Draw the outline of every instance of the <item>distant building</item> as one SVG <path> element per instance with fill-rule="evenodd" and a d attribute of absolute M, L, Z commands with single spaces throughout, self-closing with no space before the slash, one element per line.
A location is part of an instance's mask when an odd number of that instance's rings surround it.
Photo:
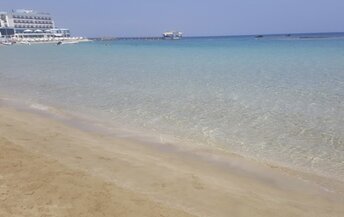
<path fill-rule="evenodd" d="M 48 13 L 37 12 L 32 10 L 26 10 L 20 9 L 22 10 L 14 10 L 10 12 L 0 12 L 0 32 L 1 36 L 9 37 L 26 38 L 31 38 L 54 37 L 70 37 L 70 31 L 67 29 L 59 29 L 55 28 L 55 23 L 51 15 Z"/>
<path fill-rule="evenodd" d="M 15 32 L 14 33 L 14 28 L 12 27 L 10 27 L 9 23 L 8 19 L 9 20 L 6 12 L 0 12 L 0 36 L 13 36 Z"/>
<path fill-rule="evenodd" d="M 163 39 L 178 40 L 182 38 L 183 34 L 182 32 L 172 31 L 168 31 L 170 32 L 164 32 L 163 35 Z"/>

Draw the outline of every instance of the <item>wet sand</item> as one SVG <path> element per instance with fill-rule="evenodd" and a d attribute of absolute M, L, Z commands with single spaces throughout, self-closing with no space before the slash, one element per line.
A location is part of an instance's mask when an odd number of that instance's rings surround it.
<path fill-rule="evenodd" d="M 170 144 L 144 144 L 131 139 L 119 138 L 73 127 L 60 121 L 47 116 L 0 105 L 0 216 L 136 216 L 212 216 L 216 217 L 235 216 L 255 217 L 284 216 L 337 217 L 344 216 L 344 183 L 258 163 L 219 151 L 193 148 L 189 150 L 181 149 Z"/>

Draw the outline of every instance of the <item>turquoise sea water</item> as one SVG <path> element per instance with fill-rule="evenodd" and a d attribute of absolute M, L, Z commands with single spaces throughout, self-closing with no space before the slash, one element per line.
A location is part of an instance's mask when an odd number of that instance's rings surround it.
<path fill-rule="evenodd" d="M 70 111 L 88 113 L 111 122 L 115 125 L 130 129 L 141 130 L 154 136 L 173 138 L 181 144 L 191 144 L 219 147 L 249 157 L 344 180 L 344 38 L 313 38 L 277 37 L 258 39 L 251 37 L 229 37 L 184 39 L 179 41 L 126 41 L 96 42 L 65 46 L 43 45 L 0 47 L 0 90 L 2 94 L 33 102 L 41 103 L 59 107 Z"/>

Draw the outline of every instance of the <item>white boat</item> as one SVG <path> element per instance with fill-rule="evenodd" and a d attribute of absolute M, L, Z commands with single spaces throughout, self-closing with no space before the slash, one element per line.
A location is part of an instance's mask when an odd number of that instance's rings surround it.
<path fill-rule="evenodd" d="M 0 44 L 3 45 L 8 45 L 6 46 L 10 45 L 13 45 L 15 43 L 11 42 L 3 41 L 5 42 L 1 42 Z"/>
<path fill-rule="evenodd" d="M 31 43 L 27 41 L 19 41 L 17 42 L 18 44 L 31 45 Z"/>
<path fill-rule="evenodd" d="M 168 31 L 170 32 L 164 32 L 163 35 L 163 39 L 172 40 L 178 40 L 182 38 L 183 34 L 182 32 L 172 31 Z"/>
<path fill-rule="evenodd" d="M 80 42 L 81 41 L 74 40 L 72 41 L 60 41 L 56 44 L 59 45 L 72 44 L 76 44 Z"/>

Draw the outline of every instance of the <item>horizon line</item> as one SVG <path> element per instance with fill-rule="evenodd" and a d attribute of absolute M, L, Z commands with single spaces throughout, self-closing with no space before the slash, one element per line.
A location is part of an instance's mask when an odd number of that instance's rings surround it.
<path fill-rule="evenodd" d="M 334 31 L 336 32 L 303 32 L 283 33 L 271 33 L 243 34 L 223 35 L 187 35 L 183 37 L 186 38 L 196 38 L 215 37 L 246 37 L 262 35 L 263 36 L 270 36 L 287 35 L 291 35 L 310 34 L 344 34 L 344 31 L 339 31 L 341 32 Z M 89 38 L 157 38 L 162 36 L 158 36 L 154 35 L 155 36 L 91 36 L 93 37 L 86 36 Z"/>

